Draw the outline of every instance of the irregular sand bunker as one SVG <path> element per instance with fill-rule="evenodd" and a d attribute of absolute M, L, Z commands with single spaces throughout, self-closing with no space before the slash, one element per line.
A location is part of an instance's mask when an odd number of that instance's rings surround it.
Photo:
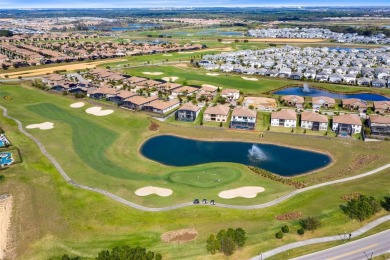
<path fill-rule="evenodd" d="M 175 76 L 174 76 L 172 77 L 163 77 L 162 80 L 167 81 L 173 82 L 177 80 L 178 79 L 180 78 Z"/>
<path fill-rule="evenodd" d="M 171 195 L 172 195 L 173 191 L 170 189 L 163 188 L 151 186 L 145 186 L 147 187 L 143 187 L 135 191 L 135 194 L 138 196 L 148 196 L 154 194 L 155 194 L 162 197 L 167 197 Z"/>
<path fill-rule="evenodd" d="M 195 52 L 185 51 L 184 51 L 182 52 L 177 52 L 180 54 L 191 54 Z"/>
<path fill-rule="evenodd" d="M 161 75 L 164 73 L 162 72 L 142 72 L 143 74 L 150 75 Z"/>
<path fill-rule="evenodd" d="M 73 108 L 79 108 L 84 106 L 86 104 L 83 102 L 78 102 L 71 104 L 70 107 Z"/>
<path fill-rule="evenodd" d="M 252 81 L 258 81 L 258 79 L 256 78 L 245 77 L 241 77 L 242 79 Z"/>
<path fill-rule="evenodd" d="M 32 124 L 25 127 L 28 129 L 32 129 L 37 128 L 41 130 L 46 130 L 54 128 L 54 123 L 50 122 L 43 122 L 45 123 L 36 124 Z"/>
<path fill-rule="evenodd" d="M 229 41 L 225 41 L 221 43 L 225 44 L 231 44 L 233 42 Z"/>
<path fill-rule="evenodd" d="M 0 259 L 4 259 L 6 251 L 7 239 L 7 233 L 9 229 L 12 210 L 12 196 L 6 195 L 1 195 L 0 198 Z"/>
<path fill-rule="evenodd" d="M 223 191 L 218 194 L 219 197 L 226 199 L 230 199 L 238 197 L 249 198 L 254 198 L 256 197 L 258 193 L 264 192 L 266 190 L 262 187 L 258 186 L 245 186 L 247 187 L 242 187 L 234 189 L 228 190 Z"/>
<path fill-rule="evenodd" d="M 114 112 L 114 111 L 109 109 L 105 110 L 102 110 L 102 107 L 92 107 L 87 109 L 86 108 L 86 113 L 91 114 L 97 116 L 105 116 L 110 114 Z"/>
<path fill-rule="evenodd" d="M 218 87 L 213 85 L 207 84 L 203 84 L 200 86 L 205 87 L 213 88 L 217 89 Z"/>
<path fill-rule="evenodd" d="M 211 76 L 218 76 L 221 74 L 217 73 L 206 73 L 206 75 Z"/>
<path fill-rule="evenodd" d="M 171 54 L 164 54 L 161 56 L 174 56 Z"/>
<path fill-rule="evenodd" d="M 162 235 L 161 236 L 161 240 L 166 243 L 184 243 L 193 240 L 195 240 L 198 234 L 198 232 L 194 229 L 180 229 L 182 230 L 171 231 L 167 232 Z"/>

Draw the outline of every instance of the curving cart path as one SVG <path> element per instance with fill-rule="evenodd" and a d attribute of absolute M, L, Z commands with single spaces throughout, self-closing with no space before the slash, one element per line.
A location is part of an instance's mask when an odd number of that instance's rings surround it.
<path fill-rule="evenodd" d="M 69 184 L 82 189 L 99 193 L 108 197 L 118 202 L 139 210 L 154 212 L 168 211 L 189 206 L 209 206 L 225 208 L 246 210 L 267 208 L 280 203 L 298 194 L 311 190 L 330 185 L 347 182 L 368 176 L 384 170 L 390 167 L 390 163 L 365 173 L 350 177 L 323 183 L 296 190 L 269 202 L 260 204 L 247 206 L 239 205 L 222 204 L 218 203 L 216 205 L 200 204 L 195 205 L 191 202 L 187 202 L 166 207 L 156 208 L 146 207 L 132 202 L 118 196 L 105 190 L 80 184 L 72 180 L 62 168 L 58 162 L 50 155 L 39 140 L 35 137 L 23 129 L 22 123 L 17 119 L 7 114 L 7 109 L 1 105 L 0 107 L 3 111 L 4 117 L 14 120 L 17 123 L 19 131 L 34 141 L 38 146 L 43 154 L 50 160 L 61 175 Z"/>

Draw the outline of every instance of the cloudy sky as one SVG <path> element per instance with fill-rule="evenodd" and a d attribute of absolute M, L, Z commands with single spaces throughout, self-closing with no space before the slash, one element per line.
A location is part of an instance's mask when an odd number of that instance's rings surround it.
<path fill-rule="evenodd" d="M 358 0 L 282 0 L 277 1 L 261 0 L 189 0 L 137 0 L 139 1 L 131 0 L 62 0 L 58 1 L 48 0 L 0 0 L 0 9 L 7 8 L 135 8 L 174 7 L 241 7 L 264 6 L 385 6 L 383 5 L 390 6 L 390 0 L 372 0 L 368 1 Z"/>

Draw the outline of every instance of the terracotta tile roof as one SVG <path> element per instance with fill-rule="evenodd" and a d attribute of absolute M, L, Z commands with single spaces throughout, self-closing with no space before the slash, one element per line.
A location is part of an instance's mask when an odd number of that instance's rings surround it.
<path fill-rule="evenodd" d="M 297 116 L 296 112 L 294 110 L 288 109 L 282 109 L 284 110 L 273 112 L 271 114 L 271 119 L 283 119 L 292 120 L 296 120 Z"/>
<path fill-rule="evenodd" d="M 155 100 L 153 101 L 147 105 L 157 109 L 162 110 L 166 109 L 180 103 L 180 101 L 178 100 L 165 101 L 159 100 Z"/>
<path fill-rule="evenodd" d="M 375 109 L 389 109 L 390 107 L 390 101 L 375 101 L 373 102 Z"/>
<path fill-rule="evenodd" d="M 237 107 L 233 109 L 232 116 L 249 117 L 256 117 L 256 112 L 245 107 Z"/>
<path fill-rule="evenodd" d="M 351 98 L 349 99 L 342 99 L 342 102 L 343 106 L 349 105 L 350 106 L 359 106 L 361 108 L 365 108 L 367 107 L 367 103 L 363 100 L 355 98 Z"/>
<path fill-rule="evenodd" d="M 189 93 L 191 93 L 199 90 L 199 88 L 188 86 L 183 86 L 181 87 L 180 87 L 176 89 L 175 89 L 171 92 L 175 93 L 179 93 L 178 94 L 182 93 L 186 91 Z"/>
<path fill-rule="evenodd" d="M 335 104 L 335 102 L 336 104 L 335 99 L 329 97 L 323 96 L 319 96 L 315 97 L 312 97 L 312 103 L 315 104 L 320 104 L 321 99 L 322 100 L 329 104 Z"/>
<path fill-rule="evenodd" d="M 327 123 L 328 121 L 328 117 L 324 115 L 319 114 L 314 112 L 308 111 L 303 111 L 301 115 L 301 120 L 303 121 L 318 122 Z"/>
<path fill-rule="evenodd" d="M 288 101 L 300 104 L 303 103 L 304 103 L 304 98 L 302 96 L 292 95 L 285 95 L 287 96 L 282 96 L 282 100 Z"/>
<path fill-rule="evenodd" d="M 344 114 L 346 115 L 334 116 L 333 119 L 333 123 L 349 124 L 352 125 L 362 125 L 362 123 L 358 115 L 354 114 Z"/>
<path fill-rule="evenodd" d="M 200 107 L 197 106 L 191 103 L 186 103 L 178 110 L 187 110 L 196 112 L 200 110 Z"/>
<path fill-rule="evenodd" d="M 263 97 L 245 97 L 244 99 L 244 103 L 249 106 L 249 105 L 258 106 L 258 105 L 267 106 L 276 107 L 277 104 L 275 99 L 271 98 Z"/>
<path fill-rule="evenodd" d="M 233 89 L 224 89 L 221 91 L 221 95 L 227 95 L 231 93 L 235 93 L 239 94 L 239 90 Z"/>
<path fill-rule="evenodd" d="M 372 123 L 381 124 L 385 124 L 390 125 L 390 117 L 388 116 L 374 115 L 370 115 L 369 118 L 370 118 L 370 122 Z"/>
<path fill-rule="evenodd" d="M 204 112 L 204 114 L 210 114 L 225 115 L 227 116 L 229 112 L 230 108 L 228 106 L 224 105 L 218 105 L 214 107 L 208 107 Z"/>
<path fill-rule="evenodd" d="M 152 101 L 158 99 L 158 97 L 152 96 L 153 97 L 137 96 L 133 96 L 124 100 L 127 101 L 128 101 L 134 104 L 138 105 L 142 105 L 144 104 Z"/>

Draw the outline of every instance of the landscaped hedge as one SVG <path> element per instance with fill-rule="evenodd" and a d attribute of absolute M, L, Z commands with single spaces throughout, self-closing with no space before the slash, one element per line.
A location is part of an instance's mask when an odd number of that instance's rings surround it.
<path fill-rule="evenodd" d="M 285 184 L 292 186 L 296 188 L 303 188 L 307 185 L 303 182 L 300 182 L 292 180 L 288 178 L 282 177 L 278 175 L 272 173 L 256 167 L 250 166 L 248 166 L 249 169 L 256 174 L 270 179 Z"/>

